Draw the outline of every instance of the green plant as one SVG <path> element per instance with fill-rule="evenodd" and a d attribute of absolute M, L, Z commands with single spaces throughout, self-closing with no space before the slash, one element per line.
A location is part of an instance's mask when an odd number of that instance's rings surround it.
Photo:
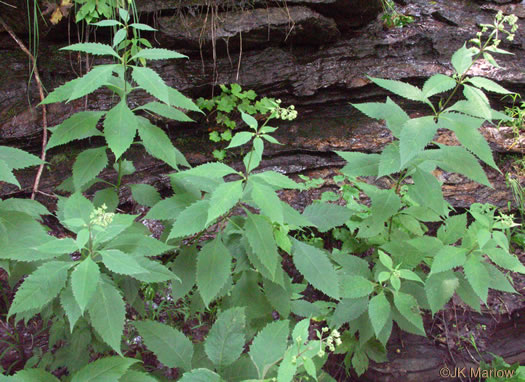
<path fill-rule="evenodd" d="M 510 120 L 502 121 L 498 124 L 498 128 L 503 125 L 511 127 L 515 136 L 515 141 L 511 147 L 518 143 L 519 138 L 521 133 L 525 128 L 525 100 L 518 104 L 517 100 L 521 99 L 521 95 L 517 93 L 513 93 L 501 98 L 503 99 L 507 97 L 512 98 L 512 106 L 505 106 L 505 112 L 510 118 Z"/>
<path fill-rule="evenodd" d="M 104 20 L 92 25 L 117 27 L 112 46 L 98 43 L 82 43 L 70 45 L 62 50 L 78 51 L 115 58 L 119 63 L 95 66 L 90 72 L 57 88 L 45 98 L 44 104 L 64 101 L 68 102 L 86 95 L 103 86 L 114 92 L 119 101 L 110 111 L 87 111 L 76 113 L 57 126 L 50 129 L 53 133 L 47 145 L 47 150 L 77 140 L 97 136 L 103 136 L 107 142 L 106 146 L 86 150 L 79 154 L 73 166 L 73 176 L 62 184 L 61 189 L 71 192 L 84 191 L 99 181 L 108 183 L 111 187 L 97 192 L 96 205 L 104 203 L 114 208 L 118 202 L 118 192 L 122 183 L 122 177 L 134 172 L 133 163 L 122 158 L 125 151 L 133 144 L 137 131 L 141 139 L 141 143 L 151 155 L 164 161 L 176 169 L 179 165 L 189 166 L 183 155 L 174 147 L 166 134 L 143 117 L 135 113 L 144 112 L 179 121 L 192 121 L 178 107 L 188 110 L 201 111 L 194 103 L 175 89 L 168 86 L 156 72 L 143 65 L 149 60 L 181 58 L 186 57 L 170 50 L 154 48 L 145 39 L 137 37 L 136 30 L 153 30 L 148 25 L 137 23 L 128 24 L 130 17 L 129 13 L 121 8 L 119 14 L 122 21 L 114 20 Z M 144 185 L 129 185 L 137 202 L 152 205 L 160 198 L 153 187 Z M 158 99 L 130 110 L 127 100 L 130 93 L 139 90 L 144 91 Z M 106 152 L 108 148 L 113 152 L 115 160 L 113 167 L 116 172 L 116 179 L 114 183 L 95 178 L 108 165 L 108 157 Z M 102 133 L 96 127 L 102 117 L 106 117 L 103 123 L 104 129 Z M 134 37 L 127 38 L 131 30 Z M 132 79 L 136 85 L 129 83 Z"/>
<path fill-rule="evenodd" d="M 400 13 L 396 10 L 394 0 L 381 0 L 381 4 L 383 9 L 382 19 L 384 24 L 387 28 L 398 27 L 403 27 L 413 22 L 414 20 L 413 16 L 408 16 Z"/>
<path fill-rule="evenodd" d="M 450 215 L 450 207 L 443 197 L 441 185 L 432 172 L 438 167 L 445 171 L 456 172 L 487 186 L 491 186 L 477 159 L 496 169 L 490 148 L 478 130 L 484 121 L 509 118 L 492 109 L 482 89 L 504 94 L 510 92 L 488 79 L 468 76 L 468 71 L 478 58 L 485 57 L 495 62 L 490 53 L 506 53 L 498 48 L 498 33 L 506 32 L 511 40 L 516 29 L 514 16 L 498 14 L 493 25 L 483 25 L 483 32 L 491 31 L 484 42 L 480 32 L 470 48 L 464 46 L 453 55 L 452 62 L 455 72 L 453 77 L 437 74 L 428 79 L 422 89 L 399 81 L 370 78 L 374 83 L 402 97 L 428 105 L 434 114 L 411 119 L 390 97 L 385 103 L 368 103 L 352 105 L 370 117 L 385 120 L 395 139 L 379 154 L 337 152 L 349 163 L 341 171 L 355 188 L 370 197 L 371 207 L 362 206 L 355 201 L 347 204 L 354 212 L 346 227 L 335 232 L 334 237 L 343 241 L 342 250 L 333 250 L 332 257 L 341 267 L 341 283 L 347 287 L 329 322 L 334 327 L 349 323 L 351 335 L 359 331 L 358 344 L 347 355 L 345 363 L 361 374 L 365 369 L 367 357 L 374 358 L 370 350 L 370 343 L 385 347 L 394 321 L 405 331 L 425 336 L 421 311 L 429 308 L 433 315 L 442 308 L 455 292 L 467 304 L 479 312 L 480 300 L 486 303 L 489 288 L 516 293 L 505 274 L 493 265 L 515 272 L 525 273 L 525 268 L 516 257 L 509 252 L 509 230 L 514 224 L 510 217 L 496 214 L 495 206 L 473 204 L 467 213 L 474 221 L 467 225 L 467 214 Z M 448 146 L 432 142 L 438 128 L 453 130 L 462 146 Z M 361 176 L 390 177 L 393 188 L 383 190 L 360 179 Z M 443 222 L 435 237 L 427 236 L 425 222 Z M 430 97 L 448 91 L 450 95 L 436 106 L 431 102 Z M 462 88 L 465 99 L 451 104 L 452 97 Z M 505 31 L 504 26 L 508 21 L 512 32 Z M 347 196 L 357 199 L 359 194 L 355 193 Z M 350 344 L 357 340 L 349 337 Z"/>
<path fill-rule="evenodd" d="M 177 169 L 180 164 L 190 167 L 163 132 L 133 111 L 144 110 L 175 119 L 187 119 L 174 105 L 196 111 L 194 104 L 169 87 L 153 72 L 131 63 L 140 59 L 175 58 L 181 55 L 161 49 L 146 48 L 133 53 L 126 37 L 129 14 L 120 11 L 121 22 L 111 19 L 97 24 L 119 27 L 112 46 L 97 44 L 76 44 L 68 49 L 113 56 L 121 63 L 96 67 L 96 76 L 75 80 L 53 91 L 45 102 L 75 99 L 105 85 L 121 99 L 111 111 L 76 115 L 54 129 L 50 144 L 55 146 L 94 135 L 103 136 L 114 155 L 117 180 L 91 203 L 82 194 L 107 164 L 107 147 L 85 150 L 77 159 L 68 186 L 74 195 L 59 199 L 57 217 L 72 235 L 61 240 L 48 235 L 37 219 L 48 211 L 35 201 L 0 202 L 0 245 L 9 249 L 0 253 L 0 266 L 8 272 L 13 285 L 26 273 L 8 313 L 26 321 L 37 314 L 51 324 L 49 345 L 59 347 L 52 356 L 36 355 L 38 368 L 22 370 L 14 377 L 55 381 L 49 371 L 65 365 L 73 382 L 101 379 L 155 381 L 154 376 L 139 371 L 136 359 L 124 357 L 123 334 L 137 334 L 165 367 L 181 369 L 181 381 L 266 381 L 291 382 L 294 378 L 333 381 L 322 368 L 330 352 L 346 354 L 344 363 L 362 375 L 371 359 L 378 362 L 386 361 L 386 346 L 394 323 L 407 332 L 425 335 L 421 310 L 440 311 L 454 293 L 478 312 L 481 300 L 486 304 L 489 288 L 515 293 L 503 270 L 525 273 L 525 266 L 509 252 L 509 230 L 514 224 L 510 216 L 498 215 L 494 206 L 474 204 L 465 213 L 453 215 L 433 171 L 438 167 L 490 186 L 478 159 L 497 169 L 489 146 L 478 130 L 483 122 L 509 117 L 492 109 L 482 89 L 507 94 L 507 90 L 487 79 L 467 76 L 469 68 L 482 56 L 495 63 L 490 53 L 503 53 L 496 42 L 508 21 L 513 35 L 516 18 L 499 14 L 493 25 L 482 26 L 491 33 L 483 43 L 482 34 L 452 55 L 455 76 L 434 75 L 420 89 L 404 82 L 372 78 L 373 82 L 399 96 L 428 105 L 434 114 L 411 119 L 390 97 L 386 102 L 353 105 L 371 117 L 385 120 L 395 139 L 379 154 L 337 153 L 349 162 L 337 179 L 345 205 L 334 204 L 338 195 L 330 192 L 300 213 L 278 198 L 282 189 L 302 190 L 320 185 L 315 180 L 303 185 L 276 171 L 258 171 L 266 143 L 278 144 L 269 121 L 296 113 L 270 102 L 264 123 L 241 110 L 240 115 L 248 130 L 233 133 L 226 150 L 245 146 L 242 171 L 217 161 L 169 174 L 173 195 L 164 199 L 148 185 L 130 185 L 134 199 L 151 207 L 144 219 L 158 219 L 166 226 L 159 241 L 132 215 L 114 214 L 104 203 L 116 205 L 122 177 L 133 170 L 133 163 L 121 158 L 133 142 L 137 130 L 147 151 Z M 195 343 L 179 329 L 150 319 L 125 318 L 125 301 L 140 312 L 164 283 L 170 283 L 173 301 L 182 299 L 183 315 L 208 313 L 210 330 L 204 342 Z M 125 98 L 129 92 L 139 87 L 159 99 L 130 111 Z M 453 130 L 462 146 L 440 145 L 432 141 L 438 127 Z M 315 230 L 341 241 L 341 249 L 325 250 L 321 242 L 310 235 Z M 362 176 L 391 178 L 392 188 L 382 189 L 362 181 Z M 426 222 L 441 222 L 436 237 L 427 235 Z M 450 91 L 448 98 L 435 106 L 429 97 Z M 449 105 L 461 88 L 466 99 Z M 103 134 L 95 125 L 106 114 Z M 359 202 L 363 194 L 370 198 L 370 207 Z M 150 257 L 172 251 L 159 262 Z M 312 288 L 321 297 L 312 303 Z M 106 355 L 90 364 L 90 356 Z M 346 324 L 350 328 L 340 334 L 337 329 Z M 306 319 L 294 322 L 292 314 Z"/>
<path fill-rule="evenodd" d="M 209 111 L 208 119 L 214 114 L 213 118 L 217 126 L 217 130 L 214 130 L 209 133 L 209 139 L 214 142 L 230 142 L 232 138 L 232 132 L 237 126 L 236 118 L 242 113 L 250 115 L 260 114 L 267 117 L 270 111 L 280 104 L 280 100 L 265 97 L 256 101 L 257 94 L 252 90 L 243 91 L 240 85 L 236 84 L 231 84 L 229 89 L 227 85 L 220 85 L 221 90 L 221 94 L 210 99 L 198 98 L 197 104 L 201 109 Z M 274 116 L 284 120 L 288 119 L 293 120 L 297 114 L 292 105 L 288 108 L 280 109 L 282 114 Z M 215 149 L 212 156 L 221 161 L 225 158 L 226 152 L 224 149 Z"/>

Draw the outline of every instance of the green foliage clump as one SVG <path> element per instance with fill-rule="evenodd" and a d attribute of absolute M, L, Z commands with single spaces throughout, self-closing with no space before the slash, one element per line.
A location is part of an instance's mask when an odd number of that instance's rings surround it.
<path fill-rule="evenodd" d="M 268 117 L 270 111 L 279 106 L 281 101 L 265 97 L 256 101 L 257 95 L 253 90 L 243 91 L 240 85 L 231 83 L 230 88 L 226 85 L 220 85 L 221 90 L 221 94 L 210 99 L 199 98 L 196 103 L 201 109 L 209 112 L 208 119 L 212 116 L 214 121 L 217 125 L 218 130 L 214 130 L 209 133 L 209 139 L 213 142 L 230 142 L 232 138 L 232 133 L 237 127 L 237 118 L 243 113 L 253 116 L 258 115 L 264 117 Z M 274 117 L 286 120 L 293 120 L 297 114 L 293 105 L 288 108 L 279 108 L 279 112 Z M 221 161 L 225 158 L 226 152 L 224 149 L 215 149 L 212 154 L 216 159 Z"/>
<path fill-rule="evenodd" d="M 66 366 L 69 381 L 80 382 L 96 379 L 156 381 L 156 372 L 147 373 L 129 351 L 131 338 L 139 338 L 164 366 L 181 370 L 181 381 L 266 381 L 289 382 L 299 379 L 334 381 L 322 368 L 330 353 L 345 354 L 345 365 L 361 375 L 370 363 L 387 361 L 386 346 L 395 323 L 406 332 L 426 336 L 422 312 L 438 313 L 454 295 L 478 312 L 487 301 L 489 289 L 516 293 L 507 272 L 525 273 L 525 267 L 510 251 L 510 229 L 515 225 L 511 217 L 497 212 L 493 206 L 474 203 L 464 214 L 455 213 L 443 196 L 441 182 L 433 175 L 436 169 L 458 173 L 490 188 L 490 183 L 479 161 L 497 169 L 490 148 L 478 129 L 485 123 L 510 117 L 491 108 L 484 90 L 508 95 L 508 91 L 489 79 L 467 75 L 470 68 L 481 57 L 496 62 L 490 53 L 506 53 L 497 47 L 498 36 L 510 23 L 512 38 L 516 19 L 498 14 L 494 24 L 482 26 L 488 37 L 479 34 L 471 47 L 463 46 L 452 56 L 453 76 L 435 74 L 421 88 L 399 81 L 371 78 L 374 83 L 396 95 L 429 106 L 431 115 L 412 118 L 392 100 L 352 105 L 370 117 L 384 121 L 395 139 L 379 154 L 337 152 L 348 163 L 335 180 L 341 187 L 341 206 L 336 193 L 329 193 L 300 212 L 278 198 L 282 190 L 303 190 L 320 185 L 314 181 L 299 183 L 276 171 L 260 169 L 266 144 L 280 144 L 271 134 L 277 130 L 269 122 L 296 114 L 292 109 L 267 101 L 263 123 L 251 115 L 262 112 L 239 87 L 226 88 L 227 98 L 207 105 L 228 114 L 236 107 L 247 129 L 231 135 L 227 149 L 244 147 L 241 171 L 218 161 L 191 167 L 162 130 L 135 113 L 141 111 L 181 121 L 190 120 L 180 109 L 199 111 L 193 102 L 165 84 L 160 76 L 146 66 L 147 60 L 183 57 L 176 52 L 146 47 L 138 40 L 135 48 L 128 36 L 129 29 L 145 29 L 141 23 L 128 24 L 129 14 L 121 8 L 119 20 L 105 20 L 97 25 L 118 27 L 112 46 L 94 43 L 76 44 L 66 49 L 114 57 L 118 63 L 96 66 L 83 77 L 67 83 L 50 93 L 44 103 L 71 101 L 104 86 L 115 93 L 119 102 L 110 110 L 77 113 L 52 130 L 50 148 L 93 136 L 102 136 L 108 145 L 84 150 L 75 161 L 72 178 L 62 186 L 73 194 L 59 199 L 56 216 L 70 234 L 64 238 L 50 237 L 38 219 L 49 212 L 36 201 L 10 199 L 0 203 L 0 266 L 8 273 L 11 286 L 22 280 L 7 315 L 26 322 L 37 314 L 50 326 L 49 346 L 59 349 L 36 357 L 11 379 L 58 381 L 50 372 Z M 134 215 L 116 213 L 122 176 L 134 172 L 134 164 L 123 158 L 138 133 L 147 152 L 170 165 L 176 171 L 168 175 L 173 195 L 163 199 L 151 185 L 128 185 L 136 202 L 152 207 L 144 218 L 160 220 L 166 228 L 158 241 Z M 209 315 L 209 331 L 204 341 L 195 342 L 174 323 L 153 321 L 159 313 L 145 310 L 154 302 L 157 288 L 169 289 L 174 309 L 181 305 L 185 316 Z M 157 99 L 131 110 L 126 97 L 139 88 Z M 460 146 L 448 146 L 432 141 L 439 127 L 456 133 Z M 96 178 L 109 162 L 108 148 L 115 159 L 116 183 Z M 9 150 L 0 147 L 0 162 L 9 170 L 0 174 L 13 182 L 12 169 L 21 164 L 10 162 Z M 342 245 L 329 251 L 311 233 L 315 230 L 335 239 Z M 98 180 L 110 184 L 90 201 L 81 194 Z M 367 178 L 390 178 L 391 188 L 380 188 L 363 180 Z M 428 235 L 427 222 L 437 222 L 440 226 L 435 236 Z M 447 92 L 449 97 L 435 105 L 431 97 Z M 34 158 L 17 156 L 26 166 L 37 164 Z M 321 298 L 311 302 L 311 289 L 317 290 Z M 455 95 L 462 90 L 464 98 L 452 104 Z M 370 199 L 370 206 L 359 203 L 364 194 Z M 292 262 L 297 274 L 292 278 L 288 272 Z M 103 116 L 103 133 L 96 128 Z M 126 304 L 135 311 L 127 315 Z"/>

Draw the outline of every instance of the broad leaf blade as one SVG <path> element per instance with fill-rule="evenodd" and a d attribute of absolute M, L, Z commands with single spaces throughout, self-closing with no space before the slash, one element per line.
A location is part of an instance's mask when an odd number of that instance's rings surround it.
<path fill-rule="evenodd" d="M 347 222 L 350 218 L 352 214 L 352 211 L 346 207 L 335 204 L 316 202 L 318 203 L 313 203 L 306 207 L 302 215 L 312 222 L 317 227 L 320 232 L 326 232 L 333 228 L 340 226 Z"/>
<path fill-rule="evenodd" d="M 138 58 L 142 58 L 152 60 L 164 60 L 168 59 L 189 58 L 186 56 L 171 50 L 159 48 L 145 48 L 147 49 L 142 49 L 130 59 L 134 60 Z M 129 25 L 133 26 L 134 24 Z"/>
<path fill-rule="evenodd" d="M 182 153 L 174 147 L 166 133 L 163 130 L 152 124 L 145 118 L 139 118 L 138 130 L 140 138 L 141 138 L 145 148 L 152 156 L 165 162 L 173 168 L 178 170 L 178 165 L 189 167 L 191 166 L 189 164 Z"/>
<path fill-rule="evenodd" d="M 71 382 L 86 382 L 119 381 L 120 379 L 133 364 L 139 362 L 139 360 L 130 358 L 126 358 L 114 356 L 115 357 L 109 357 L 101 358 L 85 366 L 72 376 Z"/>
<path fill-rule="evenodd" d="M 205 245 L 198 254 L 197 262 L 196 275 L 197 287 L 206 306 L 210 304 L 225 284 L 231 272 L 231 266 L 232 258 L 230 253 L 223 243 L 219 236 Z"/>
<path fill-rule="evenodd" d="M 333 266 L 329 260 L 325 252 L 317 248 L 293 239 L 293 250 L 292 248 L 293 261 L 299 271 L 310 284 L 332 298 L 339 299 L 339 283 L 338 276 Z"/>
<path fill-rule="evenodd" d="M 73 264 L 72 262 L 54 261 L 50 261 L 42 265 L 27 277 L 19 288 L 9 310 L 8 316 L 18 313 L 40 308 L 53 300 L 60 292 L 64 288 L 68 274 L 68 270 Z"/>
<path fill-rule="evenodd" d="M 104 341 L 116 352 L 120 355 L 122 354 L 120 349 L 124 326 L 125 314 L 125 304 L 118 290 L 113 286 L 106 282 L 99 282 L 96 291 L 97 299 L 92 299 L 87 309 L 90 317 L 91 323 L 93 327 Z"/>
<path fill-rule="evenodd" d="M 100 131 L 96 129 L 97 124 L 100 119 L 106 112 L 88 111 L 78 112 L 61 123 L 61 124 L 49 129 L 52 131 L 52 135 L 46 146 L 46 151 L 54 147 L 68 143 L 74 140 L 79 140 L 94 136 L 100 136 L 102 135 Z"/>
<path fill-rule="evenodd" d="M 73 166 L 73 181 L 76 191 L 80 191 L 82 186 L 94 179 L 108 164 L 108 159 L 105 146 L 102 147 L 89 149 L 85 150 L 78 155 Z"/>
<path fill-rule="evenodd" d="M 168 88 L 163 79 L 153 70 L 149 68 L 145 67 L 140 67 L 137 66 L 133 67 L 132 76 L 133 80 L 143 89 L 148 93 L 163 102 L 169 105 L 170 104 Z"/>
<path fill-rule="evenodd" d="M 242 353 L 245 342 L 244 333 L 246 329 L 244 308 L 235 307 L 220 313 L 212 327 L 205 342 L 205 351 L 209 358 L 215 365 L 220 367 L 232 364 Z"/>
<path fill-rule="evenodd" d="M 157 357 L 160 362 L 170 368 L 181 368 L 185 370 L 191 370 L 191 363 L 194 351 L 192 342 L 182 333 L 173 327 L 154 321 L 148 320 L 146 321 L 137 321 L 133 323 L 144 340 L 146 345 Z"/>
<path fill-rule="evenodd" d="M 245 235 L 251 248 L 261 263 L 269 272 L 274 278 L 279 259 L 279 256 L 273 235 L 273 228 L 267 219 L 262 216 L 247 213 L 247 217 L 244 229 L 245 229 Z"/>
<path fill-rule="evenodd" d="M 268 324 L 264 329 L 260 331 L 254 339 L 250 347 L 249 355 L 257 369 L 260 379 L 263 379 L 271 366 L 276 363 L 287 348 L 287 342 L 289 334 L 289 323 L 288 319 L 283 321 L 278 321 Z"/>
<path fill-rule="evenodd" d="M 71 275 L 71 285 L 73 294 L 78 305 L 80 308 L 82 314 L 95 293 L 100 279 L 100 270 L 97 264 L 88 255 L 75 269 Z"/>
<path fill-rule="evenodd" d="M 136 134 L 138 126 L 138 119 L 126 104 L 124 99 L 107 113 L 104 123 L 104 134 L 109 147 L 115 155 L 116 159 L 120 158 L 121 156 L 132 144 Z"/>

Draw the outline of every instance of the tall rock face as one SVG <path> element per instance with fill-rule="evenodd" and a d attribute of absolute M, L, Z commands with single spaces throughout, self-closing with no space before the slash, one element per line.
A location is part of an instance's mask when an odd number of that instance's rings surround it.
<path fill-rule="evenodd" d="M 348 103 L 384 100 L 388 94 L 371 83 L 367 76 L 404 80 L 419 86 L 434 73 L 451 74 L 450 58 L 454 51 L 475 35 L 480 24 L 490 23 L 498 10 L 518 15 L 520 28 L 513 42 L 503 41 L 501 46 L 515 55 L 499 57 L 500 69 L 483 63 L 473 68 L 475 74 L 491 78 L 513 91 L 525 94 L 525 10 L 522 1 L 418 0 L 397 0 L 399 11 L 414 18 L 414 22 L 402 28 L 385 29 L 380 18 L 381 5 L 379 0 L 180 0 L 136 0 L 142 21 L 156 27 L 158 32 L 144 36 L 163 47 L 176 49 L 191 59 L 150 63 L 168 83 L 191 97 L 210 97 L 217 84 L 238 83 L 244 88 L 255 90 L 259 95 L 280 98 L 284 104 L 295 104 L 300 118 L 290 123 L 281 123 L 276 137 L 285 144 L 277 148 L 269 147 L 263 166 L 277 168 L 286 173 L 304 173 L 327 178 L 342 164 L 332 150 L 380 151 L 392 138 L 382 123 L 367 119 Z M 28 82 L 29 69 L 27 59 L 6 34 L 0 33 L 0 143 L 37 151 L 41 134 L 41 125 L 35 81 Z M 85 71 L 85 62 L 78 63 L 78 55 L 69 55 L 57 50 L 77 38 L 76 25 L 63 21 L 47 32 L 40 42 L 39 70 L 48 91 Z M 488 172 L 495 190 L 488 189 L 447 173 L 438 174 L 444 183 L 445 193 L 453 205 L 463 207 L 475 201 L 506 205 L 511 196 L 506 189 L 502 175 L 496 172 Z M 194 164 L 209 160 L 213 145 L 207 138 L 207 128 L 203 119 L 194 124 L 169 125 L 169 135 Z M 56 125 L 73 113 L 85 109 L 109 109 L 115 101 L 108 92 L 100 91 L 86 99 L 48 106 L 49 126 Z M 495 151 L 503 157 L 511 153 L 523 153 L 525 145 L 505 129 L 486 125 L 483 132 Z M 167 169 L 157 162 L 140 159 L 136 181 L 158 182 Z M 42 185 L 52 191 L 70 164 L 66 161 L 49 167 L 53 172 L 44 173 Z M 414 115 L 427 113 L 424 107 L 393 98 Z M 129 102 L 142 105 L 149 95 L 136 93 Z M 17 191 L 10 186 L 0 185 L 0 195 L 10 195 Z M 443 133 L 436 139 L 451 144 L 455 137 Z M 31 185 L 31 171 L 21 180 L 25 190 Z M 102 41 L 109 38 L 100 28 L 96 38 Z M 143 152 L 129 152 L 131 160 L 135 156 L 142 158 Z M 0 2 L 0 15 L 10 12 Z M 58 148 L 50 151 L 51 156 L 61 152 Z M 500 104 L 498 96 L 490 100 Z"/>

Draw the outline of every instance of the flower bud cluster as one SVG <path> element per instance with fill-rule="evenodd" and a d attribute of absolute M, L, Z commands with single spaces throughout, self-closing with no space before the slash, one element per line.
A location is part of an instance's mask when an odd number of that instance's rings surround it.
<path fill-rule="evenodd" d="M 94 210 L 90 215 L 90 223 L 93 225 L 97 225 L 105 228 L 106 227 L 111 223 L 115 214 L 106 212 L 107 208 L 106 204 L 103 204 L 102 206 Z"/>
<path fill-rule="evenodd" d="M 276 101 L 277 105 L 273 110 L 274 113 L 276 118 L 284 120 L 294 120 L 297 116 L 298 114 L 296 110 L 294 105 L 290 105 L 290 106 L 286 108 L 283 108 L 279 105 L 281 104 L 281 100 L 279 99 L 277 100 Z"/>

